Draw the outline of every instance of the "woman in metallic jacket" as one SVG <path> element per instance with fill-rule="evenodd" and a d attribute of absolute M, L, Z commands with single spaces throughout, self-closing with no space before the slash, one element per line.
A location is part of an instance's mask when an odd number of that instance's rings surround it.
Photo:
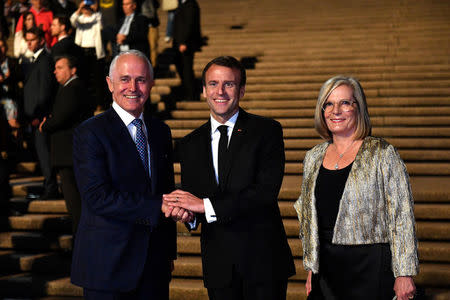
<path fill-rule="evenodd" d="M 300 197 L 294 205 L 300 222 L 300 236 L 303 246 L 303 264 L 308 273 L 306 289 L 308 295 L 312 292 L 309 299 L 358 299 L 391 300 L 395 293 L 398 300 L 413 299 L 415 292 L 415 287 L 412 277 L 418 273 L 417 239 L 415 233 L 415 221 L 413 211 L 413 199 L 406 167 L 395 148 L 383 139 L 370 136 L 371 126 L 364 92 L 359 82 L 352 77 L 336 76 L 326 81 L 320 91 L 315 112 L 315 129 L 327 141 L 316 146 L 306 153 L 303 165 L 303 180 Z"/>

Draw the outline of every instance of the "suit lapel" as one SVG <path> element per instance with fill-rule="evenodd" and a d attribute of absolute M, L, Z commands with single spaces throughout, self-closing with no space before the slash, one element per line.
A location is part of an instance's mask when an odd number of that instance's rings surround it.
<path fill-rule="evenodd" d="M 124 150 L 125 153 L 130 153 L 129 158 L 131 160 L 123 163 L 133 163 L 138 165 L 137 170 L 140 170 L 142 174 L 138 175 L 143 177 L 146 172 L 135 143 L 132 138 L 127 128 L 124 123 L 120 118 L 113 108 L 111 108 L 105 112 L 110 120 L 111 131 L 109 132 L 114 132 L 114 139 L 120 143 L 120 147 Z M 147 174 L 145 178 L 149 178 L 149 174 Z"/>

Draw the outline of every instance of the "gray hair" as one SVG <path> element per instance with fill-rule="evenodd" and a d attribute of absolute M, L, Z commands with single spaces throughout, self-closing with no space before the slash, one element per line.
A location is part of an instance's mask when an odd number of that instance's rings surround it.
<path fill-rule="evenodd" d="M 142 58 L 147 63 L 151 79 L 154 80 L 154 75 L 153 68 L 150 61 L 149 60 L 145 55 L 145 54 L 138 50 L 132 49 L 133 50 L 129 50 L 122 52 L 115 56 L 111 62 L 109 69 L 109 74 L 108 76 L 112 79 L 118 58 L 124 55 L 133 55 L 137 57 Z"/>
<path fill-rule="evenodd" d="M 353 89 L 353 97 L 357 104 L 357 124 L 355 135 L 356 139 L 362 139 L 371 134 L 372 127 L 368 111 L 366 99 L 364 91 L 361 85 L 357 79 L 353 77 L 338 75 L 327 80 L 322 86 L 320 90 L 315 110 L 315 128 L 321 137 L 327 140 L 332 140 L 332 135 L 327 126 L 322 109 L 330 94 L 338 87 L 342 85 L 345 85 Z"/>

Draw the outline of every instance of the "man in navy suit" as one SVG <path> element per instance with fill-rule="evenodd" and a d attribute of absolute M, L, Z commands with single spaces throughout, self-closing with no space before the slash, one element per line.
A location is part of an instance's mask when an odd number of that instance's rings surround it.
<path fill-rule="evenodd" d="M 204 282 L 211 300 L 243 299 L 248 300 L 286 300 L 287 279 L 295 273 L 295 268 L 283 225 L 277 200 L 283 177 L 285 160 L 282 127 L 277 121 L 248 113 L 239 107 L 239 100 L 244 96 L 246 79 L 245 69 L 239 61 L 229 55 L 214 59 L 205 66 L 202 77 L 203 93 L 210 109 L 210 120 L 182 139 L 179 145 L 182 190 L 177 190 L 168 195 L 164 195 L 164 199 L 167 204 L 185 208 L 197 213 L 197 221 L 202 222 L 201 235 L 201 250 Z"/>
<path fill-rule="evenodd" d="M 73 149 L 75 175 L 82 199 L 82 211 L 74 247 L 71 279 L 74 284 L 84 287 L 84 299 L 134 299 L 168 299 L 168 288 L 176 252 L 176 228 L 174 220 L 163 218 L 167 207 L 162 205 L 162 194 L 172 191 L 174 186 L 171 133 L 167 125 L 147 115 L 143 116 L 143 107 L 154 84 L 152 67 L 144 54 L 135 49 L 118 54 L 112 61 L 107 82 L 113 98 L 112 108 L 82 123 L 74 132 Z M 188 217 L 187 211 L 172 209 L 175 220 L 177 213 L 183 219 Z"/>

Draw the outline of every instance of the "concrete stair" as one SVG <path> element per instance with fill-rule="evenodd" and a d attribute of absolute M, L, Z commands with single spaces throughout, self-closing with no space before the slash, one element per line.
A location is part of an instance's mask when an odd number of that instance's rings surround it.
<path fill-rule="evenodd" d="M 359 78 L 366 92 L 373 127 L 373 135 L 380 136 L 397 147 L 410 173 L 415 203 L 416 228 L 419 241 L 420 273 L 415 279 L 418 286 L 424 289 L 427 299 L 439 300 L 450 299 L 450 49 L 450 9 L 446 1 L 347 1 L 247 0 L 230 0 L 226 1 L 198 0 L 202 11 L 202 32 L 209 38 L 207 46 L 195 56 L 194 66 L 195 74 L 199 78 L 204 65 L 218 55 L 235 55 L 247 65 L 247 82 L 245 98 L 241 102 L 241 106 L 250 112 L 277 119 L 283 125 L 286 154 L 285 175 L 279 197 L 279 204 L 289 244 L 294 255 L 297 274 L 290 279 L 288 287 L 288 299 L 306 299 L 304 284 L 307 275 L 302 266 L 302 246 L 298 236 L 299 226 L 293 204 L 299 195 L 302 178 L 302 161 L 307 150 L 322 141 L 313 128 L 314 107 L 321 84 L 335 74 L 348 74 Z M 15 299 L 29 298 L 47 300 L 82 299 L 82 290 L 70 283 L 69 276 L 72 246 L 71 226 L 63 199 L 49 201 L 25 200 L 27 189 L 41 184 L 43 178 L 39 176 L 35 162 L 23 162 L 18 165 L 10 181 L 14 195 L 10 203 L 22 212 L 23 216 L 10 216 L 7 220 L 8 227 L 0 231 L 0 296 Z M 210 115 L 204 99 L 193 102 L 177 102 L 175 90 L 181 84 L 174 67 L 161 56 L 162 62 L 167 63 L 169 77 L 156 79 L 150 100 L 164 116 L 168 116 L 167 124 L 171 127 L 174 140 L 181 138 L 205 122 Z M 194 300 L 208 299 L 202 282 L 199 231 L 188 233 L 184 226 L 178 225 L 178 249 L 179 257 L 176 261 L 169 299 Z M 166 13 L 161 13 L 160 41 L 159 45 L 161 52 L 170 45 L 163 42 L 166 20 Z M 180 164 L 175 162 L 175 180 L 179 182 Z M 168 100 L 176 103 L 171 108 L 167 104 Z"/>

